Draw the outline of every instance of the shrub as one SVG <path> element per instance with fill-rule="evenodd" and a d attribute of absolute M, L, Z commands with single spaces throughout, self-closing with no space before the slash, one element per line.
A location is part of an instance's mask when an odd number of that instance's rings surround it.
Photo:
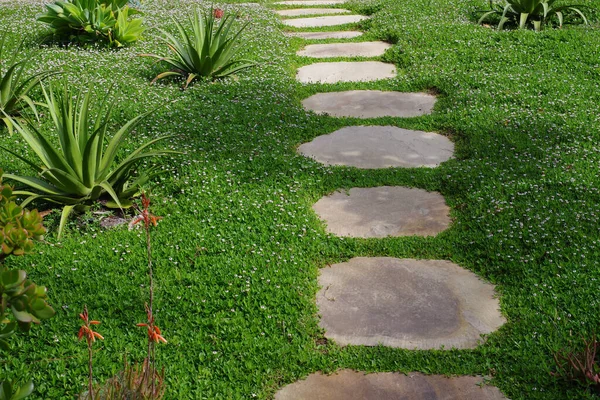
<path fill-rule="evenodd" d="M 37 19 L 49 25 L 56 36 L 71 41 L 84 42 L 107 42 L 110 46 L 120 47 L 140 39 L 144 30 L 142 18 L 129 18 L 133 15 L 141 13 L 137 10 L 128 7 L 128 0 L 65 0 L 46 5 L 47 11 L 39 15 Z"/>
<path fill-rule="evenodd" d="M 221 19 L 222 13 L 213 11 L 202 14 L 197 10 L 191 20 L 192 34 L 188 34 L 184 28 L 178 21 L 174 20 L 180 35 L 184 41 L 180 41 L 166 31 L 161 32 L 166 36 L 162 39 L 175 54 L 174 57 L 163 56 L 152 54 L 142 54 L 141 56 L 153 57 L 170 65 L 172 69 L 156 76 L 152 82 L 170 76 L 182 76 L 186 78 L 184 89 L 195 79 L 199 77 L 205 77 L 213 79 L 223 78 L 241 70 L 255 66 L 257 63 L 247 60 L 238 60 L 234 59 L 236 51 L 235 44 L 241 33 L 248 24 L 243 25 L 236 33 L 230 36 L 229 33 L 235 21 L 235 15 L 228 15 Z M 220 20 L 214 30 L 216 18 Z"/>
<path fill-rule="evenodd" d="M 111 106 L 105 113 L 102 106 L 95 115 L 91 115 L 90 102 L 91 94 L 72 96 L 66 85 L 61 95 L 55 95 L 52 89 L 48 91 L 42 88 L 60 147 L 56 148 L 51 140 L 41 133 L 34 124 L 23 125 L 13 122 L 16 129 L 37 156 L 38 162 L 28 160 L 9 149 L 0 146 L 4 150 L 24 161 L 38 173 L 38 177 L 20 176 L 6 173 L 5 177 L 26 185 L 31 190 L 18 190 L 15 194 L 28 196 L 22 204 L 26 205 L 39 198 L 64 205 L 60 222 L 58 236 L 60 237 L 67 219 L 73 210 L 82 211 L 98 200 L 104 198 L 111 200 L 106 204 L 110 207 L 129 207 L 131 203 L 130 198 L 138 195 L 139 187 L 155 175 L 152 170 L 132 178 L 133 171 L 143 159 L 177 153 L 169 150 L 152 151 L 144 152 L 148 147 L 172 136 L 164 136 L 150 141 L 141 146 L 121 160 L 117 160 L 117 153 L 124 141 L 147 113 L 130 120 L 124 125 L 109 139 L 107 133 L 111 111 Z M 105 140 L 109 141 L 105 147 Z"/>
<path fill-rule="evenodd" d="M 581 10 L 574 5 L 556 5 L 556 0 L 507 0 L 503 4 L 490 0 L 490 6 L 491 10 L 484 13 L 478 23 L 483 23 L 489 16 L 496 15 L 501 17 L 498 25 L 498 29 L 502 30 L 506 23 L 518 25 L 520 29 L 524 29 L 530 21 L 536 31 L 540 31 L 552 18 L 556 17 L 559 27 L 562 27 L 566 15 L 573 14 L 580 17 L 585 24 L 589 23 Z"/>

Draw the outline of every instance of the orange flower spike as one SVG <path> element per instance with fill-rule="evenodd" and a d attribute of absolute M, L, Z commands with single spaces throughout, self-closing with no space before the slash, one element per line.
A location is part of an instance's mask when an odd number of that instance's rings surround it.
<path fill-rule="evenodd" d="M 93 331 L 90 327 L 90 325 L 99 325 L 100 321 L 95 320 L 89 321 L 89 317 L 87 309 L 87 306 L 84 306 L 84 312 L 78 316 L 84 321 L 84 325 L 81 326 L 78 332 L 78 341 L 85 337 L 88 343 L 95 342 L 95 338 L 104 339 L 104 337 L 98 333 Z"/>

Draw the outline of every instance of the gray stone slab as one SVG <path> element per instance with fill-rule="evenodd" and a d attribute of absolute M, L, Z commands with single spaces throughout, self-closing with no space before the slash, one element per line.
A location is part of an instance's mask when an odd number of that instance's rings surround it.
<path fill-rule="evenodd" d="M 303 49 L 297 52 L 297 55 L 316 58 L 349 57 L 377 57 L 383 55 L 392 45 L 388 43 L 379 41 L 372 42 L 344 43 L 315 44 L 308 45 Z"/>
<path fill-rule="evenodd" d="M 289 0 L 287 1 L 282 1 L 273 3 L 279 5 L 310 6 L 321 6 L 326 5 L 343 4 L 348 0 Z"/>
<path fill-rule="evenodd" d="M 320 113 L 326 113 L 338 117 L 372 118 L 389 116 L 394 117 L 414 117 L 431 113 L 436 101 L 436 97 L 425 93 L 407 93 L 370 90 L 355 90 L 340 92 L 318 93 L 302 101 L 305 109 Z"/>
<path fill-rule="evenodd" d="M 312 206 L 314 210 L 321 219 L 326 223 L 328 232 L 343 237 L 380 238 L 391 236 L 410 236 L 414 235 L 427 236 L 435 235 L 447 228 L 450 224 L 449 209 L 443 197 L 438 193 L 415 188 L 382 186 L 371 188 L 352 188 L 348 192 L 338 191 L 322 198 Z"/>
<path fill-rule="evenodd" d="M 286 386 L 276 393 L 275 400 L 506 400 L 498 388 L 485 384 L 483 377 L 469 376 L 463 376 L 450 378 L 440 375 L 425 375 L 418 373 L 405 374 L 388 372 L 367 374 L 350 370 L 341 370 L 332 375 L 324 375 L 320 373 L 312 374 L 305 379 Z"/>
<path fill-rule="evenodd" d="M 313 141 L 301 145 L 298 149 L 300 153 L 326 165 L 335 165 L 352 166 L 365 169 L 397 167 L 434 167 L 452 157 L 454 149 L 454 145 L 448 138 L 437 133 L 409 130 L 391 126 L 350 126 L 338 130 L 330 134 L 316 137 Z"/>
<path fill-rule="evenodd" d="M 334 32 L 288 32 L 287 35 L 291 36 L 298 37 L 309 40 L 330 39 L 346 39 L 358 37 L 364 34 L 363 32 L 357 31 L 338 31 Z"/>
<path fill-rule="evenodd" d="M 475 348 L 482 341 L 481 336 L 497 330 L 505 321 L 499 310 L 499 303 L 495 295 L 494 286 L 479 279 L 475 274 L 448 261 L 403 259 L 383 257 L 357 257 L 347 262 L 333 265 L 322 269 L 319 278 L 320 290 L 317 295 L 317 304 L 321 317 L 320 326 L 325 329 L 325 336 L 336 341 L 340 345 L 360 345 L 375 346 L 381 344 L 388 346 L 409 349 L 460 349 Z"/>
<path fill-rule="evenodd" d="M 373 81 L 392 78 L 396 76 L 396 69 L 394 65 L 376 61 L 363 61 L 361 62 L 336 62 L 316 63 L 305 66 L 298 69 L 296 78 L 299 82 L 306 83 L 326 83 L 349 82 L 362 82 Z"/>
<path fill-rule="evenodd" d="M 275 11 L 278 15 L 286 17 L 302 16 L 309 15 L 316 15 L 323 14 L 321 15 L 330 14 L 346 14 L 352 11 L 338 8 L 302 8 L 300 9 L 295 9 L 279 10 Z"/>
<path fill-rule="evenodd" d="M 356 23 L 369 18 L 370 17 L 359 15 L 340 15 L 338 16 L 327 16 L 304 18 L 288 19 L 281 21 L 286 25 L 299 28 L 326 27 L 331 26 L 342 25 L 352 23 Z"/>

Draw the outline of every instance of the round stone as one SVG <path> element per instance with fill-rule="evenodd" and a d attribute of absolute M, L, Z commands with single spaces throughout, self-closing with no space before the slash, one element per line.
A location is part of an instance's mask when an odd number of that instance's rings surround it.
<path fill-rule="evenodd" d="M 380 238 L 391 236 L 410 236 L 414 235 L 427 236 L 435 235 L 447 228 L 450 224 L 449 209 L 443 197 L 438 193 L 415 188 L 382 186 L 371 188 L 353 188 L 348 191 L 338 191 L 321 199 L 312 206 L 318 216 L 326 223 L 328 232 L 343 237 Z"/>
<path fill-rule="evenodd" d="M 333 39 L 346 39 L 353 38 L 361 36 L 364 32 L 356 31 L 337 31 L 333 32 L 288 32 L 287 35 L 290 36 L 299 37 L 308 40 Z"/>
<path fill-rule="evenodd" d="M 442 375 L 424 375 L 420 373 L 411 373 L 407 374 L 387 372 L 367 374 L 350 370 L 341 370 L 332 375 L 326 375 L 319 373 L 312 374 L 305 379 L 286 386 L 275 394 L 275 400 L 397 400 L 447 400 L 451 399 L 470 400 L 507 400 L 497 388 L 486 384 L 482 377 L 470 376 L 464 376 L 448 378 Z"/>
<path fill-rule="evenodd" d="M 350 13 L 350 11 L 348 10 L 336 8 L 300 8 L 302 9 L 297 9 L 279 10 L 275 11 L 278 15 L 287 17 L 302 16 L 306 15 L 331 14 L 341 14 Z"/>
<path fill-rule="evenodd" d="M 391 126 L 350 126 L 338 130 L 330 134 L 316 137 L 313 141 L 301 145 L 298 149 L 299 153 L 312 158 L 321 163 L 328 165 L 352 166 L 358 168 L 369 169 L 395 167 L 435 167 L 452 157 L 454 149 L 453 143 L 446 137 L 435 133 L 409 130 Z"/>
<path fill-rule="evenodd" d="M 396 76 L 396 70 L 394 65 L 375 61 L 364 61 L 362 62 L 338 62 L 316 63 L 299 68 L 297 74 L 297 80 L 303 83 L 326 83 L 349 82 L 364 82 L 392 78 Z"/>
<path fill-rule="evenodd" d="M 286 25 L 299 28 L 320 27 L 324 27 L 348 24 L 351 23 L 356 23 L 369 18 L 370 17 L 359 15 L 341 15 L 339 16 L 326 16 L 306 18 L 288 19 L 281 21 Z"/>
<path fill-rule="evenodd" d="M 390 116 L 395 117 L 415 117 L 431 113 L 436 101 L 436 97 L 425 93 L 407 93 L 370 90 L 353 90 L 352 91 L 321 93 L 316 94 L 304 100 L 303 105 L 305 109 L 319 113 L 325 113 L 337 117 L 373 118 Z"/>
<path fill-rule="evenodd" d="M 308 45 L 302 50 L 298 51 L 297 55 L 316 58 L 349 57 L 375 57 L 383 55 L 392 45 L 385 42 L 376 41 L 374 42 L 341 43 L 318 44 Z"/>
<path fill-rule="evenodd" d="M 381 257 L 360 257 L 322 269 L 319 279 L 320 290 L 317 295 L 317 304 L 321 317 L 320 326 L 325 329 L 325 336 L 336 341 L 340 345 L 364 345 L 371 346 L 382 345 L 407 349 L 474 348 L 480 343 L 482 334 L 488 334 L 499 328 L 505 321 L 500 312 L 493 285 L 483 282 L 475 274 L 448 261 L 404 259 Z"/>

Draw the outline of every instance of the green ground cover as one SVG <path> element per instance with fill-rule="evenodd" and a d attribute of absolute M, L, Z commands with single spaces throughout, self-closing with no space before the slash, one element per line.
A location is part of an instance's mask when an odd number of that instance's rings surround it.
<path fill-rule="evenodd" d="M 309 62 L 294 56 L 302 41 L 283 36 L 277 16 L 263 8 L 224 5 L 225 10 L 240 9 L 242 19 L 251 21 L 243 35 L 242 57 L 262 62 L 260 66 L 218 83 L 196 83 L 184 92 L 167 80 L 152 86 L 148 83 L 161 69 L 137 53 L 165 53 L 157 28 L 176 31 L 170 17 L 186 19 L 195 5 L 181 0 L 147 0 L 143 6 L 148 29 L 144 40 L 121 50 L 49 46 L 36 50 L 31 70 L 62 69 L 73 86 L 91 88 L 99 99 L 112 86 L 116 126 L 158 105 L 125 147 L 130 151 L 150 138 L 175 133 L 168 147 L 186 154 L 166 161 L 163 174 L 152 187 L 153 213 L 165 217 L 153 231 L 156 282 L 155 317 L 169 343 L 159 348 L 158 359 L 166 371 L 167 399 L 271 398 L 278 388 L 313 372 L 350 368 L 361 370 L 487 375 L 511 399 L 591 399 L 592 394 L 550 376 L 553 352 L 598 330 L 599 308 L 600 208 L 600 32 L 597 23 L 558 30 L 501 32 L 475 25 L 471 12 L 487 5 L 479 0 L 388 0 L 351 4 L 356 12 L 373 13 L 373 19 L 360 24 L 370 38 L 392 41 L 396 46 L 382 59 L 397 64 L 400 73 L 396 79 L 374 83 L 302 86 L 294 81 L 295 68 Z M 93 318 L 103 321 L 98 330 L 106 337 L 95 352 L 97 380 L 104 381 L 121 369 L 123 353 L 141 361 L 145 352 L 145 332 L 134 324 L 145 320 L 146 268 L 142 231 L 101 230 L 98 215 L 90 213 L 72 221 L 60 242 L 51 232 L 31 256 L 6 260 L 8 265 L 26 269 L 37 284 L 46 285 L 57 316 L 13 340 L 14 358 L 0 360 L 0 375 L 33 377 L 37 399 L 69 399 L 84 390 L 86 379 L 86 353 L 76 338 L 78 315 L 86 303 Z M 476 350 L 420 351 L 350 346 L 343 349 L 322 339 L 314 303 L 319 267 L 353 257 L 369 255 L 449 259 L 496 284 L 507 323 Z M 401 185 L 440 191 L 452 208 L 453 227 L 434 238 L 341 239 L 329 236 L 310 208 L 317 199 L 337 188 Z M 359 124 L 388 125 L 447 133 L 456 143 L 456 158 L 435 169 L 396 169 L 365 171 L 348 168 L 326 168 L 295 153 L 295 146 L 341 127 Z M 362 120 L 311 115 L 303 110 L 299 101 L 312 93 L 353 88 L 407 91 L 433 90 L 441 96 L 433 115 L 416 118 Z M 24 47 L 33 50 L 47 30 L 34 20 L 42 5 L 17 2 L 0 6 L 0 30 L 8 31 L 14 46 L 24 37 Z M 27 166 L 0 152 L 0 166 L 10 173 L 27 173 Z M 0 135 L 0 144 L 25 152 L 22 139 Z M 45 218 L 48 229 L 56 231 L 58 210 Z M 600 8 L 600 0 L 587 2 Z"/>

